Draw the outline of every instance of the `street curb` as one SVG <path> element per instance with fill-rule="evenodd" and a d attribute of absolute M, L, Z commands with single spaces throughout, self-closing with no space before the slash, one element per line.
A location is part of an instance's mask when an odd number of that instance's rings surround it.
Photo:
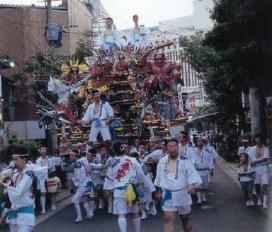
<path fill-rule="evenodd" d="M 221 157 L 218 157 L 216 160 L 216 164 L 229 176 L 240 188 L 240 183 L 238 179 L 238 176 L 237 169 L 232 165 L 226 161 Z"/>
<path fill-rule="evenodd" d="M 71 195 L 70 191 L 68 190 L 64 190 L 58 194 L 57 197 L 56 202 L 57 206 L 57 210 L 53 211 L 51 211 L 49 207 L 49 210 L 48 208 L 45 214 L 40 214 L 36 215 L 36 225 L 37 225 L 48 218 L 52 216 L 56 213 L 63 209 L 65 207 L 69 204 L 70 200 L 70 198 L 68 202 L 68 199 Z M 67 199 L 67 202 L 64 201 L 66 201 Z M 64 204 L 62 203 L 65 202 Z"/>

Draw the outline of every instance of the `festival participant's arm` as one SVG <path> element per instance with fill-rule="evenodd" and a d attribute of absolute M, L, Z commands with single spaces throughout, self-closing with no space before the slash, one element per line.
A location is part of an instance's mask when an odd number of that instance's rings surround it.
<path fill-rule="evenodd" d="M 16 204 L 19 200 L 20 201 L 24 194 L 31 188 L 34 176 L 34 173 L 31 171 L 29 170 L 24 173 L 23 174 L 22 178 L 18 185 L 14 186 L 7 186 L 7 191 L 9 198 L 11 202 Z"/>
<path fill-rule="evenodd" d="M 198 185 L 202 184 L 202 180 L 197 171 L 190 161 L 186 161 L 186 166 L 188 177 L 188 181 L 189 187 L 188 185 L 187 191 L 189 194 L 193 194 L 195 192 L 194 188 L 196 187 L 194 186 L 200 186 Z"/>
<path fill-rule="evenodd" d="M 93 106 L 92 108 L 91 104 L 87 109 L 84 115 L 84 116 L 80 122 L 83 123 L 89 123 L 93 120 L 92 115 Z"/>

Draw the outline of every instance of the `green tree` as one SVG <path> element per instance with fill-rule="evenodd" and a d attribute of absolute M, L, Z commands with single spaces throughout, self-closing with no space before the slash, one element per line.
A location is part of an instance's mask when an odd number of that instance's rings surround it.
<path fill-rule="evenodd" d="M 15 141 L 11 144 L 8 144 L 4 146 L 4 147 L 0 149 L 0 162 L 8 163 L 11 159 L 11 150 L 14 145 L 16 145 L 24 147 L 27 149 L 31 158 L 37 158 L 39 154 L 39 152 L 38 150 L 40 146 L 40 142 L 33 140 L 17 140 L 19 141 Z"/>
<path fill-rule="evenodd" d="M 93 56 L 93 49 L 91 45 L 92 44 L 88 44 L 90 43 L 84 41 L 83 39 L 79 39 L 77 42 L 77 45 L 75 54 L 76 60 L 77 58 L 80 62 L 84 62 L 84 58 L 86 57 Z"/>

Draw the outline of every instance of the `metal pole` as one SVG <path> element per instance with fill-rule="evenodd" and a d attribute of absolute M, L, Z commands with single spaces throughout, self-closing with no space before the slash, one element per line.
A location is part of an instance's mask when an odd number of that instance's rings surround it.
<path fill-rule="evenodd" d="M 2 99 L 2 77 L 0 73 L 0 99 Z M 0 69 L 0 71 L 1 71 L 1 70 Z"/>
<path fill-rule="evenodd" d="M 47 19 L 47 24 L 50 23 L 52 23 L 52 0 L 48 0 L 46 1 L 47 5 L 47 9 L 46 11 Z"/>

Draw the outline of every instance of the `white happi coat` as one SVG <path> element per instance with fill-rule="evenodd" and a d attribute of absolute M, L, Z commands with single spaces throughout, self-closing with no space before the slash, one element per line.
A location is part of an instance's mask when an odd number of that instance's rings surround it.
<path fill-rule="evenodd" d="M 45 163 L 43 159 L 41 158 L 43 157 L 39 157 L 36 161 L 36 164 L 43 167 L 43 166 L 47 166 L 48 167 L 48 171 L 50 172 L 54 172 L 55 170 L 55 166 L 61 162 L 62 162 L 62 161 L 60 157 L 52 157 L 46 156 L 46 161 Z"/>
<path fill-rule="evenodd" d="M 105 52 L 108 50 L 108 52 L 110 52 L 115 51 L 115 47 L 118 46 L 119 48 L 120 44 L 119 33 L 117 29 L 113 28 L 111 30 L 111 35 L 107 35 L 106 32 L 107 29 L 103 30 L 100 35 L 97 42 L 97 45 L 102 47 Z"/>
<path fill-rule="evenodd" d="M 195 165 L 197 157 L 195 149 L 187 144 L 185 149 L 180 149 L 179 154 L 180 156 L 185 157 L 190 161 L 191 161 L 192 164 Z"/>
<path fill-rule="evenodd" d="M 11 210 L 18 211 L 17 213 L 17 217 L 13 218 L 7 218 L 7 223 L 13 224 L 16 225 L 23 225 L 34 226 L 35 224 L 34 205 L 35 201 L 34 196 L 31 190 L 34 174 L 30 169 L 29 171 L 27 167 L 22 171 L 22 175 L 18 172 L 13 175 L 13 181 L 15 184 L 15 186 L 9 186 L 7 187 L 7 191 L 11 204 Z M 25 208 L 23 207 L 28 207 L 33 208 L 33 213 L 21 211 L 19 210 Z"/>
<path fill-rule="evenodd" d="M 135 48 L 145 47 L 144 48 L 148 45 L 148 37 L 150 33 L 149 29 L 144 27 L 145 26 L 141 25 L 136 28 L 135 27 L 130 30 L 130 33 L 129 42 L 134 45 Z M 140 35 L 142 34 L 146 34 L 144 36 Z"/>
<path fill-rule="evenodd" d="M 270 152 L 268 147 L 264 146 L 263 146 L 262 150 L 262 154 L 261 157 L 257 157 L 256 154 L 256 146 L 252 146 L 254 147 L 251 147 L 248 154 L 249 156 L 249 161 L 251 162 L 260 159 L 267 158 L 269 161 L 270 156 Z M 261 162 L 254 165 L 254 169 L 257 175 L 259 174 L 268 173 L 269 169 L 269 165 L 268 161 L 263 161 L 265 162 Z"/>
<path fill-rule="evenodd" d="M 167 173 L 167 169 L 169 157 L 167 155 L 161 159 L 157 167 L 157 173 L 154 185 L 162 189 L 164 195 L 166 190 L 170 190 L 172 195 L 172 199 L 165 202 L 164 206 L 176 207 L 193 204 L 192 203 L 191 195 L 187 193 L 188 186 L 192 184 L 199 185 L 203 182 L 202 181 L 198 173 L 190 161 L 177 158 L 176 162 L 175 173 Z M 172 204 L 170 205 L 170 201 Z"/>
<path fill-rule="evenodd" d="M 215 146 L 213 146 L 209 144 L 205 146 L 205 149 L 209 150 L 211 152 L 213 159 L 215 159 L 219 157 L 219 156 L 215 148 L 213 147 Z"/>
<path fill-rule="evenodd" d="M 121 155 L 123 156 L 118 156 L 111 158 L 109 163 L 108 170 L 104 185 L 104 190 L 114 190 L 114 195 L 112 195 L 116 198 L 125 198 L 126 194 L 126 190 L 125 187 L 129 184 L 140 184 L 145 182 L 145 176 L 141 166 L 138 161 L 134 158 L 126 156 L 127 155 Z"/>
<path fill-rule="evenodd" d="M 239 167 L 237 172 L 239 173 L 237 174 L 249 173 L 253 171 L 255 171 L 254 168 L 253 169 L 249 163 L 247 166 L 247 171 L 246 173 L 243 167 L 244 166 L 241 166 Z M 247 182 L 253 180 L 254 180 L 252 176 L 240 176 L 240 182 Z"/>
<path fill-rule="evenodd" d="M 102 183 L 101 178 L 101 171 L 104 169 L 101 169 L 101 165 L 102 166 L 99 162 L 99 160 L 95 158 L 93 163 L 90 163 L 86 157 L 84 157 L 79 160 L 82 162 L 83 162 L 87 172 L 89 173 L 90 177 L 90 179 L 95 185 L 96 186 Z"/>
<path fill-rule="evenodd" d="M 239 156 L 243 153 L 249 154 L 249 151 L 251 147 L 248 146 L 246 149 L 244 146 L 242 146 L 238 148 L 238 154 Z"/>
<path fill-rule="evenodd" d="M 202 152 L 201 150 L 200 154 L 197 148 L 195 148 L 196 152 L 196 160 L 195 167 L 198 172 L 200 176 L 204 176 L 208 175 L 210 170 L 213 169 L 214 166 L 213 161 L 213 157 L 210 151 L 204 147 L 203 146 Z"/>
<path fill-rule="evenodd" d="M 156 150 L 149 154 L 144 157 L 144 162 L 145 162 L 150 158 L 154 159 L 156 163 L 159 163 L 160 159 L 164 157 L 165 154 L 166 156 L 166 152 L 164 155 L 163 152 L 161 149 L 157 149 L 159 150 Z"/>
<path fill-rule="evenodd" d="M 77 160 L 74 164 L 74 175 L 72 179 L 76 187 L 81 188 L 86 188 L 87 191 L 87 184 L 90 180 L 91 181 L 90 175 L 88 169 L 82 160 Z"/>

